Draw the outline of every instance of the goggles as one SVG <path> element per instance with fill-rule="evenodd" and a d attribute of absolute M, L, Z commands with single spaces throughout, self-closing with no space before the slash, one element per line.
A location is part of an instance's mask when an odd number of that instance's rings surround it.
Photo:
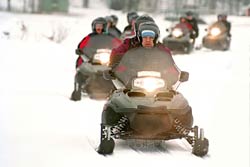
<path fill-rule="evenodd" d="M 155 38 L 156 35 L 154 31 L 150 30 L 143 30 L 141 33 L 142 38 L 145 37 L 150 37 Z"/>
<path fill-rule="evenodd" d="M 96 25 L 95 23 L 95 28 L 99 29 L 97 28 L 103 28 L 103 24 L 99 23 L 97 23 Z"/>

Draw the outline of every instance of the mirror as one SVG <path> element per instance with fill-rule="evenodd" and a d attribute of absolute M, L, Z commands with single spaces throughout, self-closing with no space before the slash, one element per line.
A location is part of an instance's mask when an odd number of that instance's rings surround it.
<path fill-rule="evenodd" d="M 82 55 L 83 54 L 82 49 L 78 48 L 75 50 L 75 53 L 78 55 Z"/>
<path fill-rule="evenodd" d="M 180 77 L 179 81 L 182 82 L 188 81 L 189 77 L 189 73 L 185 71 L 181 71 Z"/>

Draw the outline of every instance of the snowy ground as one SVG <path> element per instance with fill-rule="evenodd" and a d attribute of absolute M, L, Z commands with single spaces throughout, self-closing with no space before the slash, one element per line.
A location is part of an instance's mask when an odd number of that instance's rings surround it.
<path fill-rule="evenodd" d="M 179 90 L 188 100 L 193 109 L 194 123 L 205 129 L 205 135 L 210 141 L 209 153 L 206 157 L 200 158 L 191 154 L 191 148 L 185 140 L 178 140 L 166 141 L 165 150 L 154 150 L 150 152 L 136 151 L 129 148 L 124 141 L 117 141 L 113 155 L 105 157 L 98 154 L 93 149 L 98 143 L 99 138 L 101 111 L 105 101 L 97 101 L 86 98 L 78 102 L 73 102 L 68 99 L 73 89 L 75 55 L 74 50 L 81 39 L 90 32 L 91 20 L 98 16 L 103 16 L 116 13 L 120 18 L 118 26 L 121 30 L 126 24 L 126 14 L 105 9 L 98 10 L 90 9 L 84 11 L 80 11 L 69 16 L 61 15 L 36 15 L 4 13 L 0 11 L 0 47 L 1 51 L 0 62 L 0 167 L 70 167 L 95 166 L 99 165 L 106 166 L 137 166 L 182 166 L 203 167 L 222 166 L 233 167 L 238 166 L 249 167 L 249 89 L 250 19 L 242 17 L 228 17 L 232 24 L 232 37 L 231 50 L 224 52 L 205 49 L 193 52 L 189 55 L 176 55 L 174 58 L 179 68 L 190 73 L 190 80 L 180 86 Z M 60 30 L 67 33 L 66 39 L 60 43 L 56 43 L 47 39 L 52 34 L 54 30 Z M 172 23 L 163 20 L 163 16 L 153 16 L 161 30 L 161 39 L 168 34 L 163 30 Z M 200 25 L 201 33 L 197 43 L 201 41 L 206 25 Z M 22 22 L 26 25 L 28 31 L 24 33 L 19 29 Z M 210 23 L 217 17 L 208 15 L 205 19 Z M 3 35 L 3 31 L 10 32 L 9 36 Z"/>

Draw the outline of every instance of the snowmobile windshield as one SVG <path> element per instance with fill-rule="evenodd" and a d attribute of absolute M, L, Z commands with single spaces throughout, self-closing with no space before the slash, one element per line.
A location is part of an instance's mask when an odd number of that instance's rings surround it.
<path fill-rule="evenodd" d="M 91 37 L 86 46 L 84 47 L 83 52 L 88 58 L 92 59 L 95 54 L 96 53 L 98 49 L 110 49 L 110 50 L 114 48 L 119 46 L 122 42 L 121 40 L 113 36 L 105 34 L 101 34 L 99 35 L 91 36 Z"/>
<path fill-rule="evenodd" d="M 173 59 L 171 55 L 166 53 L 166 52 L 156 47 L 148 49 L 147 48 L 139 47 L 140 48 L 135 48 L 127 52 L 122 58 L 120 62 L 116 67 L 114 70 L 115 74 L 116 77 L 124 84 L 126 88 L 131 89 L 132 87 L 132 80 L 138 77 L 138 72 L 145 71 L 152 71 L 160 73 L 160 77 L 164 80 L 167 85 L 168 88 L 170 88 L 178 81 L 180 72 L 176 65 L 175 64 Z"/>
<path fill-rule="evenodd" d="M 175 26 L 173 29 L 172 34 L 176 29 L 180 29 L 181 30 L 183 34 L 185 34 L 189 33 L 192 28 L 193 27 L 190 27 L 189 23 L 179 23 L 176 25 Z"/>

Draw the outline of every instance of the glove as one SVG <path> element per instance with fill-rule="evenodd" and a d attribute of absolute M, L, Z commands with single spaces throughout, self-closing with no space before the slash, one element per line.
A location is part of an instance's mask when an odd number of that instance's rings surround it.
<path fill-rule="evenodd" d="M 104 70 L 103 73 L 103 78 L 106 80 L 111 80 L 115 79 L 114 73 L 110 70 Z"/>

